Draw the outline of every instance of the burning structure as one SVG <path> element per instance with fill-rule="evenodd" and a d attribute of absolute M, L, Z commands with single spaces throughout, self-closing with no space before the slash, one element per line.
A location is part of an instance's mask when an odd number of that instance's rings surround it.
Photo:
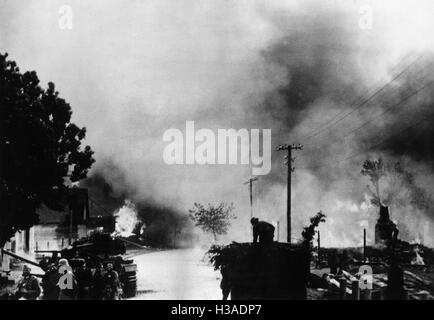
<path fill-rule="evenodd" d="M 396 242 L 398 235 L 398 230 L 396 224 L 390 220 L 389 211 L 388 207 L 380 206 L 379 217 L 375 226 L 375 244 L 388 244 L 395 239 Z"/>
<path fill-rule="evenodd" d="M 304 220 L 321 207 L 329 216 L 327 230 L 322 233 L 322 245 L 355 247 L 361 244 L 362 223 L 367 223 L 368 241 L 386 244 L 399 235 L 403 241 L 410 242 L 420 238 L 420 231 L 433 220 L 432 198 L 434 182 L 432 141 L 434 136 L 433 115 L 434 42 L 429 36 L 434 28 L 432 1 L 422 1 L 417 7 L 410 1 L 383 1 L 371 5 L 375 16 L 375 27 L 360 25 L 358 1 L 249 1 L 223 6 L 209 0 L 175 4 L 169 1 L 153 1 L 124 5 L 121 17 L 115 1 L 107 0 L 102 8 L 77 6 L 74 10 L 98 10 L 101 21 L 92 14 L 80 14 L 82 28 L 75 28 L 72 42 L 62 38 L 61 45 L 51 46 L 60 39 L 44 7 L 32 2 L 25 11 L 18 2 L 7 1 L 1 15 L 0 24 L 6 31 L 5 45 L 19 63 L 36 69 L 45 77 L 56 79 L 56 86 L 70 98 L 77 122 L 89 128 L 87 139 L 96 151 L 97 161 L 91 174 L 104 176 L 121 200 L 128 198 L 137 203 L 137 213 L 147 227 L 142 234 L 147 243 L 159 246 L 173 245 L 190 230 L 181 220 L 192 203 L 222 201 L 236 203 L 240 217 L 229 232 L 233 239 L 244 243 L 248 239 L 243 214 L 249 212 L 247 196 L 238 184 L 252 171 L 246 166 L 168 166 L 161 160 L 165 144 L 161 138 L 166 129 L 182 126 L 189 119 L 214 132 L 220 128 L 270 128 L 272 144 L 300 142 L 306 147 L 299 153 L 293 181 L 293 234 L 300 234 Z M 273 157 L 270 174 L 262 178 L 260 188 L 255 189 L 255 212 L 263 220 L 284 222 L 286 181 L 280 160 Z M 381 156 L 388 157 L 391 171 L 379 165 L 372 172 L 375 203 L 365 203 L 366 184 L 359 174 L 360 163 Z M 118 232 L 129 233 L 136 217 L 128 205 L 118 217 Z M 393 190 L 393 198 L 377 196 L 386 189 Z M 426 232 L 425 244 L 434 245 L 432 234 Z M 288 232 L 284 223 L 280 223 L 281 238 Z M 106 30 L 98 37 L 88 30 Z M 399 160 L 407 170 L 394 167 Z M 392 222 L 387 206 L 398 224 Z M 419 253 L 427 264 L 426 253 Z M 131 32 L 137 28 L 143 33 Z"/>
<path fill-rule="evenodd" d="M 124 206 L 122 207 L 113 214 L 116 220 L 115 227 L 115 234 L 119 235 L 123 237 L 128 237 L 135 234 L 132 232 L 135 231 L 136 227 L 139 223 L 136 207 L 130 200 L 125 200 Z"/>

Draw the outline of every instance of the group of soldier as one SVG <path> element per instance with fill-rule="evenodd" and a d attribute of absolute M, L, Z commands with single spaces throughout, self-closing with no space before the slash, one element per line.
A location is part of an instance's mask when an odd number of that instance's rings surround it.
<path fill-rule="evenodd" d="M 98 264 L 93 272 L 87 267 L 84 259 L 79 259 L 75 268 L 71 267 L 67 259 L 61 259 L 56 263 L 51 263 L 42 278 L 41 285 L 35 275 L 31 274 L 30 266 L 24 265 L 21 279 L 19 281 L 15 292 L 13 298 L 18 299 L 37 300 L 35 299 L 52 300 L 117 300 L 121 298 L 122 291 L 118 273 L 113 268 L 113 263 L 107 263 L 104 269 L 102 264 Z"/>

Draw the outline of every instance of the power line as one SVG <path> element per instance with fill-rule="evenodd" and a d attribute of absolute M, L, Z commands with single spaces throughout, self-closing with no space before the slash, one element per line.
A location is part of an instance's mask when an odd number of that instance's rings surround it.
<path fill-rule="evenodd" d="M 305 135 L 309 136 L 307 138 L 318 130 L 330 123 L 337 117 L 348 111 L 345 109 L 339 112 L 333 116 L 333 118 L 329 120 L 318 128 L 311 131 L 309 131 L 311 132 Z M 365 94 L 369 94 L 369 92 L 375 91 L 371 89 L 367 89 L 363 94 L 350 103 L 350 106 L 354 105 L 360 101 L 362 101 Z M 411 55 L 409 54 L 405 56 L 395 65 L 395 66 L 391 68 L 391 73 L 394 73 L 397 68 L 398 70 L 398 66 L 399 66 Z M 279 142 L 280 140 L 282 128 L 282 122 L 280 122 L 279 128 L 279 132 L 278 137 L 279 135 Z M 294 140 L 301 140 L 304 138 L 300 138 Z M 346 95 L 346 93 L 343 94 Z M 348 91 L 350 90 L 345 90 Z"/>
<path fill-rule="evenodd" d="M 330 120 L 317 130 L 312 133 L 305 138 L 307 140 L 311 139 L 317 136 L 321 133 L 327 130 L 346 118 L 355 112 L 368 103 L 379 94 L 385 90 L 391 83 L 395 81 L 399 78 L 410 69 L 410 67 L 414 65 L 417 61 L 419 61 L 422 56 L 423 55 L 419 55 L 419 56 L 396 75 L 389 81 L 380 88 L 378 89 L 372 94 L 361 102 L 354 108 L 345 114 L 341 117 L 336 119 L 338 117 L 347 110 L 343 110 L 337 114 L 334 118 Z"/>
<path fill-rule="evenodd" d="M 400 131 L 396 134 L 392 135 L 385 139 L 384 139 L 379 143 L 371 146 L 365 150 L 361 152 L 354 154 L 342 159 L 339 159 L 335 161 L 331 164 L 317 165 L 319 166 L 302 167 L 298 169 L 308 170 L 317 169 L 325 167 L 346 161 L 361 155 L 371 150 L 380 146 L 386 142 L 394 138 L 415 127 L 428 120 L 432 120 L 429 118 L 424 118 L 419 121 L 405 128 L 405 129 Z"/>
<path fill-rule="evenodd" d="M 388 107 L 378 114 L 373 118 L 365 122 L 359 126 L 345 133 L 344 136 L 338 137 L 338 140 L 334 142 L 329 144 L 330 145 L 331 145 L 335 144 L 341 140 L 345 140 L 346 139 L 353 134 L 363 128 L 370 123 L 371 123 L 378 120 L 382 116 L 403 103 L 410 99 L 426 88 L 430 85 L 434 83 L 434 79 L 426 83 L 422 86 L 416 90 L 412 92 L 406 96 L 398 102 Z M 309 150 L 303 154 L 309 154 L 318 150 L 322 148 L 319 145 L 319 147 Z"/>

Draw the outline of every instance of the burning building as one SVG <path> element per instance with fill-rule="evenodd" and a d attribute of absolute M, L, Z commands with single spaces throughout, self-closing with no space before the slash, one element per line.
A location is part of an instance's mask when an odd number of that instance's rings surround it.
<path fill-rule="evenodd" d="M 389 208 L 385 206 L 381 205 L 379 212 L 379 217 L 375 226 L 375 244 L 383 244 L 390 243 L 394 238 L 397 239 L 398 234 L 398 230 L 396 224 L 390 219 L 389 212 Z"/>

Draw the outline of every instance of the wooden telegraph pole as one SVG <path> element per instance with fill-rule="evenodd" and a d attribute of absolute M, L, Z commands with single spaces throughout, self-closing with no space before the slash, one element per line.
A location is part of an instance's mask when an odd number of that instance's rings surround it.
<path fill-rule="evenodd" d="M 318 229 L 317 233 L 318 237 L 317 238 L 318 254 L 318 258 L 317 267 L 320 268 L 321 264 L 321 239 L 320 232 Z"/>
<path fill-rule="evenodd" d="M 71 207 L 68 203 L 69 217 L 69 235 L 68 244 L 71 245 L 72 243 L 73 224 L 73 212 Z"/>
<path fill-rule="evenodd" d="M 251 178 L 247 181 L 243 183 L 245 184 L 249 184 L 249 188 L 250 204 L 250 220 L 253 218 L 253 182 L 258 180 L 257 176 L 252 178 Z M 253 226 L 251 229 L 252 234 L 253 236 Z M 250 226 L 250 221 L 249 223 Z"/>
<path fill-rule="evenodd" d="M 277 221 L 277 242 L 281 241 L 280 240 L 280 221 Z"/>
<path fill-rule="evenodd" d="M 366 257 L 367 259 L 366 252 L 366 228 L 364 228 L 363 231 L 363 262 L 366 263 Z"/>
<path fill-rule="evenodd" d="M 243 183 L 245 184 L 249 184 L 250 202 L 250 220 L 253 216 L 253 191 L 252 193 L 253 182 L 258 180 L 258 178 L 256 177 L 252 178 L 251 178 L 247 181 Z"/>
<path fill-rule="evenodd" d="M 290 145 L 284 144 L 286 145 L 279 145 L 277 149 L 277 151 L 282 151 L 286 150 L 288 155 L 284 158 L 288 159 L 286 163 L 288 168 L 287 187 L 287 242 L 291 244 L 291 175 L 294 170 L 295 170 L 292 164 L 295 160 L 296 159 L 292 157 L 292 150 L 301 150 L 303 149 L 303 145 L 299 144 L 294 144 Z"/>

